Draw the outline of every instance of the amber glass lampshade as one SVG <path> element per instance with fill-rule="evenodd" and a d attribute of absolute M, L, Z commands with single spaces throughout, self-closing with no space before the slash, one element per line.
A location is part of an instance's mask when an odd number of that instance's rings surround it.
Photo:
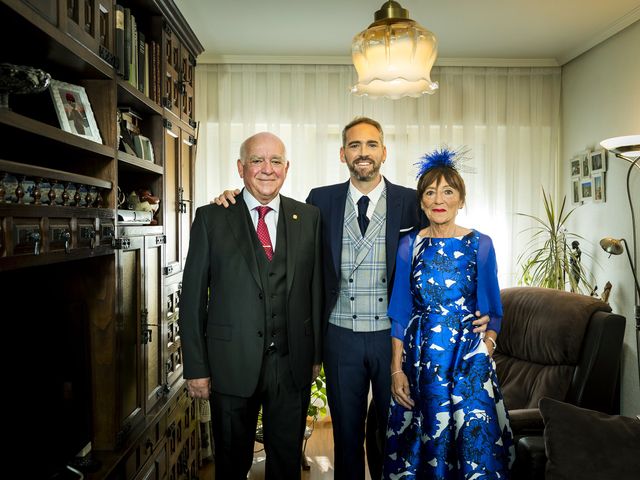
<path fill-rule="evenodd" d="M 437 56 L 437 39 L 433 33 L 408 18 L 408 12 L 395 1 L 387 1 L 375 15 L 375 22 L 354 37 L 352 45 L 352 56 L 354 65 L 358 74 L 358 83 L 352 87 L 352 93 L 373 98 L 385 97 L 396 99 L 406 96 L 418 97 L 424 94 L 433 94 L 438 87 L 437 83 L 431 80 L 430 75 Z"/>

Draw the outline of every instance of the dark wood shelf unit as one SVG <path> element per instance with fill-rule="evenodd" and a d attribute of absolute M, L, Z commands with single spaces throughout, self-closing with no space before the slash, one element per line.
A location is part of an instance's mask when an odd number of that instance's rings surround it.
<path fill-rule="evenodd" d="M 118 81 L 118 106 L 129 106 L 141 114 L 148 115 L 162 115 L 162 108 L 148 97 L 135 88 L 129 83 L 119 78 Z"/>
<path fill-rule="evenodd" d="M 45 168 L 27 164 L 8 161 L 0 159 L 0 172 L 7 172 L 34 177 L 41 177 L 47 179 L 54 179 L 60 182 L 69 182 L 111 190 L 113 186 L 112 182 L 107 180 L 49 168 Z"/>
<path fill-rule="evenodd" d="M 163 175 L 163 167 L 152 162 L 121 151 L 118 151 L 119 168 L 124 171 L 144 173 L 154 173 L 159 175 Z"/>
<path fill-rule="evenodd" d="M 8 271 L 30 267 L 33 267 L 80 260 L 108 255 L 113 255 L 113 247 L 99 246 L 93 249 L 74 249 L 67 253 L 63 251 L 49 252 L 46 256 L 22 255 L 0 258 L 0 271 Z"/>
<path fill-rule="evenodd" d="M 37 94 L 9 94 L 9 110 L 0 110 L 0 189 L 5 190 L 0 210 L 0 290 L 9 300 L 2 310 L 10 318 L 22 318 L 30 306 L 16 301 L 22 291 L 43 312 L 32 354 L 35 360 L 52 366 L 41 395 L 25 401 L 28 411 L 39 409 L 43 414 L 23 421 L 23 434 L 11 440 L 20 445 L 39 437 L 46 445 L 46 451 L 24 473 L 29 478 L 51 478 L 65 471 L 65 467 L 89 442 L 96 467 L 83 472 L 89 480 L 186 480 L 197 476 L 200 451 L 197 403 L 188 397 L 182 376 L 182 355 L 178 325 L 182 272 L 193 214 L 193 167 L 195 163 L 194 76 L 195 58 L 204 50 L 172 0 L 0 0 L 2 62 L 41 68 L 56 80 L 83 87 L 102 140 L 102 144 L 62 130 L 49 89 Z M 131 10 L 146 41 L 157 44 L 154 89 L 145 93 L 119 76 L 117 67 L 102 59 L 116 52 L 116 4 Z M 120 199 L 147 189 L 160 199 L 155 225 L 125 225 L 117 220 Z M 119 150 L 117 109 L 127 107 L 141 117 L 134 129 L 151 142 L 154 160 L 142 159 Z M 28 367 L 18 366 L 15 372 L 25 379 Z M 23 326 L 14 336 L 33 333 Z M 161 106 L 166 99 L 171 99 L 172 108 Z M 98 192 L 104 201 L 94 202 Z"/>
<path fill-rule="evenodd" d="M 90 50 L 41 16 L 27 4 L 19 0 L 4 0 L 0 7 L 0 16 L 3 20 L 3 27 L 0 31 L 0 41 L 4 47 L 2 62 L 21 64 L 27 63 L 32 66 L 43 69 L 53 76 L 62 78 L 71 74 L 87 79 L 113 79 L 115 75 L 113 67 Z M 19 47 L 11 49 L 17 42 Z M 28 38 L 24 37 L 27 31 Z"/>
<path fill-rule="evenodd" d="M 114 152 L 113 148 L 64 131 L 58 128 L 12 111 L 0 110 L 0 128 L 6 132 L 4 138 L 11 138 L 14 144 L 18 145 L 21 151 L 25 152 L 25 147 L 34 147 L 28 142 L 42 142 L 37 147 L 45 151 L 52 149 L 73 149 L 75 154 L 89 152 L 94 156 L 99 156 L 106 160 L 113 158 Z M 20 140 L 20 136 L 24 137 L 24 142 Z"/>
<path fill-rule="evenodd" d="M 107 208 L 82 207 L 68 206 L 31 205 L 9 204 L 0 204 L 0 211 L 3 215 L 18 216 L 64 218 L 64 217 L 83 218 L 111 219 L 115 219 L 115 210 Z"/>

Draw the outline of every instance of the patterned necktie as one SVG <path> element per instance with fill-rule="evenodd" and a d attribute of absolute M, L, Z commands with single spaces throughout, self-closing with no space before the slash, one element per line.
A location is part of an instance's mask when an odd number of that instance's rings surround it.
<path fill-rule="evenodd" d="M 369 203 L 369 197 L 365 195 L 360 198 L 357 203 L 358 209 L 358 222 L 362 236 L 364 237 L 369 223 L 369 219 L 367 216 L 367 211 Z"/>
<path fill-rule="evenodd" d="M 259 217 L 256 230 L 257 232 L 258 238 L 264 249 L 267 257 L 270 262 L 273 255 L 273 249 L 268 229 L 264 219 L 265 215 L 272 209 L 267 206 L 259 206 L 255 208 L 258 212 Z"/>

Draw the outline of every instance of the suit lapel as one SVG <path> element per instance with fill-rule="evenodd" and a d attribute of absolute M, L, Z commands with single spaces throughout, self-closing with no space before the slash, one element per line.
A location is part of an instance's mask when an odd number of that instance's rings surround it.
<path fill-rule="evenodd" d="M 236 196 L 236 204 L 231 206 L 225 210 L 226 217 L 231 232 L 234 237 L 234 243 L 245 258 L 251 274 L 258 285 L 262 285 L 260 277 L 252 239 L 250 235 L 254 235 L 254 231 L 250 226 L 250 220 L 248 217 L 247 207 L 241 195 Z"/>
<path fill-rule="evenodd" d="M 331 199 L 331 213 L 329 217 L 332 225 L 328 226 L 330 234 L 331 258 L 336 276 L 339 278 L 341 269 L 340 267 L 341 263 L 342 238 L 344 227 L 344 219 L 347 196 L 349 185 L 349 180 L 342 185 L 338 194 Z"/>
<path fill-rule="evenodd" d="M 295 270 L 296 260 L 298 249 L 294 247 L 300 243 L 301 227 L 301 213 L 297 212 L 293 203 L 286 196 L 280 195 L 281 203 L 281 209 L 279 221 L 284 221 L 286 237 L 286 267 L 287 289 L 287 295 L 291 290 L 295 274 Z"/>
<path fill-rule="evenodd" d="M 401 226 L 401 217 L 403 210 L 403 200 L 401 196 L 397 194 L 395 186 L 385 178 L 387 189 L 387 207 L 386 230 L 386 250 L 387 278 L 390 279 L 394 268 L 399 237 L 399 233 Z"/>

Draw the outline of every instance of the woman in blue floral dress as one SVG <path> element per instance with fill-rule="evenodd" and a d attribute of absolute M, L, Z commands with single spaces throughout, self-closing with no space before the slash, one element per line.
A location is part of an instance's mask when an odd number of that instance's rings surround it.
<path fill-rule="evenodd" d="M 491 355 L 495 348 L 502 317 L 495 253 L 491 239 L 482 233 L 456 225 L 455 218 L 465 199 L 465 185 L 455 166 L 455 152 L 444 149 L 423 157 L 417 190 L 422 209 L 430 220 L 430 226 L 401 238 L 397 256 L 396 272 L 389 312 L 392 322 L 392 396 L 384 460 L 383 479 L 506 479 L 514 456 L 513 438 Z M 476 310 L 491 317 L 485 335 L 474 333 L 472 323 Z"/>

